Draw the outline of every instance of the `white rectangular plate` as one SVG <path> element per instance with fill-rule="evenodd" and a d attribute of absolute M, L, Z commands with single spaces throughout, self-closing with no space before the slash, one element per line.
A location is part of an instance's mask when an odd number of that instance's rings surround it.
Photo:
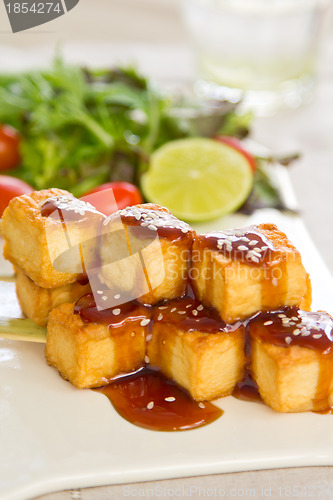
<path fill-rule="evenodd" d="M 23 500 L 52 491 L 72 488 L 218 473 L 292 466 L 333 465 L 333 416 L 310 413 L 298 414 L 280 414 L 261 404 L 240 401 L 231 397 L 218 400 L 216 404 L 224 410 L 224 415 L 217 421 L 205 427 L 190 431 L 169 433 L 144 430 L 127 422 L 117 414 L 105 396 L 89 390 L 78 390 L 62 379 L 54 369 L 47 366 L 44 357 L 42 344 L 5 340 L 0 340 L 0 499 L 5 500 Z M 198 227 L 200 231 L 229 227 L 240 227 L 253 222 L 275 222 L 286 232 L 302 253 L 304 263 L 312 277 L 314 301 L 313 308 L 332 311 L 332 279 L 299 218 L 270 210 L 262 210 L 250 217 L 235 215 L 220 221 Z M 0 319 L 17 308 L 13 283 L 7 283 L 8 293 L 0 305 Z"/>
<path fill-rule="evenodd" d="M 40 344 L 0 339 L 0 500 L 23 500 L 53 491 L 73 488 L 219 473 L 293 466 L 333 465 L 333 416 L 310 413 L 298 414 L 280 414 L 261 404 L 240 401 L 232 397 L 221 399 L 215 403 L 224 410 L 224 415 L 214 423 L 192 431 L 168 433 L 144 430 L 125 421 L 117 414 L 105 396 L 89 390 L 78 390 L 59 376 L 55 369 L 48 367 L 44 358 L 44 346 Z M 313 287 L 313 308 L 333 312 L 333 281 L 319 254 L 313 245 L 301 220 L 272 210 L 261 210 L 250 217 L 235 215 L 195 228 L 201 231 L 240 227 L 253 223 L 273 222 L 286 232 L 301 252 L 304 264 L 311 275 Z M 178 47 L 170 53 L 170 47 L 163 55 L 131 45 L 120 50 L 118 46 L 102 47 L 98 50 L 89 45 L 67 48 L 66 55 L 70 61 L 104 66 L 112 61 L 138 60 L 142 69 L 154 76 L 170 78 L 170 66 L 174 73 L 187 78 L 190 74 Z M 11 54 L 2 47 L 1 57 L 2 67 L 13 69 L 44 64 L 50 60 L 53 48 L 44 48 L 28 54 L 13 50 Z M 0 318 L 20 313 L 14 294 L 14 284 L 8 283 L 5 295 L 0 293 Z M 277 181 L 289 206 L 296 206 L 286 169 L 276 168 Z M 0 276 L 8 275 L 12 269 L 0 260 Z M 175 71 L 175 61 L 179 63 Z M 167 54 L 169 64 L 165 63 Z"/>

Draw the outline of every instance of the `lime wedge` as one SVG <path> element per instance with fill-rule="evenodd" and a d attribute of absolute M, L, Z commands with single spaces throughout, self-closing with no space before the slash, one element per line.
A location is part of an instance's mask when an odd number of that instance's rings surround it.
<path fill-rule="evenodd" d="M 234 148 L 226 144 L 211 139 L 201 138 L 188 138 L 169 142 L 162 146 L 152 154 L 149 170 L 142 176 L 141 187 L 145 197 L 150 202 L 165 206 L 171 210 L 176 217 L 190 221 L 203 221 L 220 217 L 236 210 L 245 202 L 252 188 L 253 182 L 253 172 L 249 163 L 245 156 Z"/>

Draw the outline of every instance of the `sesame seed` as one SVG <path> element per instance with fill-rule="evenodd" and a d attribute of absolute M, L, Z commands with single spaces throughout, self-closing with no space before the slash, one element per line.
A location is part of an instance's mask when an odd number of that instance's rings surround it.
<path fill-rule="evenodd" d="M 115 300 L 116 299 L 119 299 L 120 298 L 120 294 L 118 294 L 114 295 Z"/>
<path fill-rule="evenodd" d="M 262 248 L 256 247 L 252 250 L 258 253 L 261 253 L 262 250 L 260 249 Z"/>
<path fill-rule="evenodd" d="M 198 311 L 202 311 L 204 309 L 203 305 L 199 305 L 197 308 Z"/>
<path fill-rule="evenodd" d="M 272 281 L 273 286 L 276 286 L 274 287 L 278 286 L 278 279 L 277 278 L 273 278 Z"/>
<path fill-rule="evenodd" d="M 155 231 L 157 231 L 157 227 L 155 225 L 149 224 L 148 227 L 148 229 Z"/>
<path fill-rule="evenodd" d="M 192 304 L 189 304 L 185 307 L 188 308 L 192 307 Z"/>
<path fill-rule="evenodd" d="M 145 339 L 146 341 L 147 342 L 148 342 L 152 339 L 153 335 L 152 334 L 148 334 L 150 335 L 147 335 Z"/>
<path fill-rule="evenodd" d="M 303 328 L 301 334 L 303 336 L 309 336 L 310 335 L 310 331 L 307 330 L 303 331 Z"/>
<path fill-rule="evenodd" d="M 204 409 L 205 407 L 204 403 L 200 402 L 198 404 L 199 407 Z"/>
<path fill-rule="evenodd" d="M 242 236 L 240 239 L 241 241 L 248 242 L 250 241 L 249 238 L 245 237 L 247 236 Z"/>
<path fill-rule="evenodd" d="M 271 321 L 266 321 L 264 324 L 264 326 L 268 326 L 274 323 L 272 322 L 274 321 L 269 320 Z"/>
<path fill-rule="evenodd" d="M 254 262 L 259 263 L 259 258 L 255 256 L 253 256 L 249 259 L 252 260 Z"/>
<path fill-rule="evenodd" d="M 157 320 L 160 321 L 163 319 L 163 315 L 161 312 L 158 316 Z"/>
<path fill-rule="evenodd" d="M 176 398 L 172 396 L 168 397 L 167 398 L 166 396 L 165 401 L 170 402 L 172 402 L 176 400 Z"/>
<path fill-rule="evenodd" d="M 286 315 L 284 314 L 278 314 L 278 317 L 282 318 L 286 318 Z"/>
<path fill-rule="evenodd" d="M 178 311 L 178 314 L 182 314 L 180 315 L 186 314 L 186 311 Z"/>
<path fill-rule="evenodd" d="M 314 334 L 313 337 L 314 339 L 318 339 L 322 337 L 322 334 Z"/>
<path fill-rule="evenodd" d="M 294 316 L 294 317 L 291 318 L 292 320 L 297 322 L 299 319 L 300 318 L 298 318 Z"/>
<path fill-rule="evenodd" d="M 197 310 L 193 310 L 192 313 L 195 317 L 196 316 L 198 315 L 198 311 Z"/>
<path fill-rule="evenodd" d="M 167 306 L 159 306 L 158 309 L 162 310 L 167 309 Z"/>
<path fill-rule="evenodd" d="M 131 337 L 135 337 L 135 332 L 131 332 Z"/>
<path fill-rule="evenodd" d="M 181 232 L 186 234 L 189 230 L 188 228 L 183 228 L 182 227 Z"/>
<path fill-rule="evenodd" d="M 97 290 L 97 294 L 101 294 L 99 295 L 103 294 L 103 291 L 102 290 Z"/>
<path fill-rule="evenodd" d="M 107 300 L 108 297 L 104 295 L 103 294 L 102 299 L 103 301 Z"/>
<path fill-rule="evenodd" d="M 140 323 L 141 326 L 145 326 L 149 324 L 150 320 L 151 319 L 146 318 L 144 319 L 142 319 Z"/>
<path fill-rule="evenodd" d="M 251 240 L 249 243 L 250 246 L 254 246 L 259 242 L 256 240 Z"/>
<path fill-rule="evenodd" d="M 112 313 L 115 315 L 119 315 L 121 311 L 121 309 L 117 308 L 115 309 L 113 309 Z"/>
<path fill-rule="evenodd" d="M 176 307 L 175 307 L 171 309 L 171 313 L 175 312 L 177 309 Z"/>
<path fill-rule="evenodd" d="M 290 337 L 286 337 L 285 340 L 286 343 L 289 344 L 292 342 L 292 338 Z"/>
<path fill-rule="evenodd" d="M 164 340 L 162 340 L 162 345 L 165 345 L 166 341 Z"/>
<path fill-rule="evenodd" d="M 145 363 L 148 364 L 149 364 L 150 360 L 148 356 L 146 355 L 144 358 Z"/>
<path fill-rule="evenodd" d="M 147 404 L 147 409 L 151 410 L 151 408 L 152 410 L 154 406 L 154 402 L 152 401 Z"/>
<path fill-rule="evenodd" d="M 293 332 L 293 335 L 297 336 L 301 333 L 300 329 L 296 328 Z"/>
<path fill-rule="evenodd" d="M 237 249 L 241 251 L 247 251 L 248 249 L 248 247 L 244 245 L 239 245 Z"/>
<path fill-rule="evenodd" d="M 266 246 L 264 246 L 260 248 L 262 249 L 260 250 L 264 251 L 268 249 L 270 247 Z"/>

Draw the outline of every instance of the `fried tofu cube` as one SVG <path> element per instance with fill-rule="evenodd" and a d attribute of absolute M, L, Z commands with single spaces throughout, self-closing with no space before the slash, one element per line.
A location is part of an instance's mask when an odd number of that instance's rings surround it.
<path fill-rule="evenodd" d="M 118 375 L 133 371 L 144 365 L 145 350 L 146 346 L 145 339 L 146 324 L 149 320 L 145 311 L 138 306 L 128 314 L 124 314 L 113 308 L 114 313 L 102 311 L 104 321 L 100 323 L 100 317 L 95 307 L 84 309 L 87 315 L 92 309 L 97 316 L 92 318 L 98 321 L 83 320 L 80 314 L 75 311 L 74 304 L 62 304 L 52 311 L 49 316 L 45 354 L 48 363 L 56 368 L 63 377 L 79 388 L 99 387 L 107 384 L 110 380 Z"/>
<path fill-rule="evenodd" d="M 11 200 L 3 215 L 0 229 L 5 241 L 3 256 L 19 268 L 39 286 L 45 288 L 54 288 L 75 282 L 90 264 L 88 257 L 93 261 L 99 224 L 104 216 L 87 203 L 78 200 L 66 191 L 55 189 L 50 189 L 35 192 L 17 197 Z"/>
<path fill-rule="evenodd" d="M 172 379 L 189 392 L 194 400 L 211 400 L 231 394 L 237 382 L 241 380 L 244 374 L 245 357 L 244 352 L 244 325 L 240 324 L 232 326 L 228 326 L 210 311 L 203 308 L 199 302 L 191 299 L 183 298 L 183 299 L 171 301 L 164 306 L 156 307 L 151 334 L 147 339 L 147 355 L 151 366 L 160 368 L 163 374 Z"/>
<path fill-rule="evenodd" d="M 182 296 L 186 290 L 190 259 L 190 254 L 194 235 L 194 231 L 185 223 L 174 217 L 168 210 L 157 205 L 146 204 L 130 207 L 113 214 L 104 221 L 100 245 L 101 267 L 99 278 L 113 292 L 122 296 L 124 301 L 136 299 L 142 303 L 149 304 L 155 304 L 164 299 L 170 299 Z"/>
<path fill-rule="evenodd" d="M 284 310 L 260 315 L 250 322 L 249 329 L 251 360 L 251 375 L 257 384 L 261 397 L 266 404 L 278 412 L 290 412 L 319 411 L 326 410 L 333 406 L 333 319 L 326 313 L 309 313 L 292 308 Z"/>
<path fill-rule="evenodd" d="M 298 306 L 307 311 L 311 305 L 311 286 L 309 276 L 303 266 L 300 254 L 284 234 L 274 224 L 262 224 L 258 226 L 251 226 L 243 229 L 217 232 L 197 236 L 193 244 L 191 276 L 194 290 L 200 301 L 207 306 L 215 307 L 224 321 L 232 323 L 240 319 L 244 319 L 259 311 L 266 310 L 273 310 L 285 305 L 290 306 Z"/>
<path fill-rule="evenodd" d="M 16 271 L 16 291 L 20 306 L 24 315 L 28 318 L 33 320 L 37 325 L 45 327 L 47 324 L 49 313 L 55 308 L 61 304 L 66 303 L 75 302 L 84 295 L 91 292 L 89 283 L 83 284 L 79 282 L 54 288 L 42 288 L 35 284 L 22 270 L 17 268 Z"/>

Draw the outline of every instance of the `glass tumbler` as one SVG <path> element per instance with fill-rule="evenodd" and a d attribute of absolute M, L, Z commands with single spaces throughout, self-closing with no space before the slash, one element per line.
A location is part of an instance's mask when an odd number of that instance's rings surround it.
<path fill-rule="evenodd" d="M 271 114 L 280 108 L 296 108 L 311 98 L 314 85 L 317 52 L 325 17 L 333 0 L 182 0 L 183 16 L 196 56 L 198 74 L 201 79 L 196 83 L 196 89 L 200 93 L 216 98 L 242 99 L 244 107 L 252 109 L 260 115 Z"/>

